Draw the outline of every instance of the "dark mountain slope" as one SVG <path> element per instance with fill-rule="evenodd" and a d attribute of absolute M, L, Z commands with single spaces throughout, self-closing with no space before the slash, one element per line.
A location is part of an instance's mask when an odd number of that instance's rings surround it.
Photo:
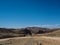
<path fill-rule="evenodd" d="M 48 33 L 46 34 L 50 33 L 54 34 L 51 32 L 54 32 L 60 29 L 51 29 L 47 28 L 35 27 L 25 27 L 27 28 L 16 29 L 12 29 L 4 28 L 0 28 L 0 38 L 4 38 L 13 37 L 22 37 L 23 35 L 23 37 L 28 35 L 32 36 L 32 34 L 43 34 Z"/>

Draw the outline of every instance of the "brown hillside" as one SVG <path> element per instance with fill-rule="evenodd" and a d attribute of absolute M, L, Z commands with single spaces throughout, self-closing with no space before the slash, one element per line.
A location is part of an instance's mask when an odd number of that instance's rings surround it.
<path fill-rule="evenodd" d="M 15 29 L 10 29 L 4 28 L 0 28 L 0 38 L 4 38 L 15 37 L 24 37 L 28 35 L 33 36 L 32 34 L 36 35 L 37 34 L 44 34 L 48 36 L 60 36 L 60 30 L 58 29 L 51 29 L 47 28 L 35 27 L 27 27 L 27 28 Z"/>

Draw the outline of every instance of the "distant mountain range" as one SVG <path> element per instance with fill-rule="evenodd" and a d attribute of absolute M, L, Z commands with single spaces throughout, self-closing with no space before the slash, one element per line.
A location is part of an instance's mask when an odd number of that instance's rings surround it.
<path fill-rule="evenodd" d="M 28 35 L 31 36 L 39 34 L 46 34 L 54 32 L 58 30 L 60 30 L 60 28 L 51 29 L 47 28 L 35 27 L 25 27 L 27 28 L 16 29 L 12 29 L 4 28 L 0 28 L 0 38 L 4 38 L 17 37 L 24 37 Z"/>

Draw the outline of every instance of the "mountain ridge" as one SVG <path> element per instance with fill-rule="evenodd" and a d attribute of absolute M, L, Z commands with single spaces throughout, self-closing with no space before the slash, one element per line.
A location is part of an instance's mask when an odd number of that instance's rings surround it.
<path fill-rule="evenodd" d="M 60 28 L 55 28 L 53 29 L 47 28 L 35 27 L 27 27 L 25 28 L 16 29 L 10 28 L 0 28 L 0 38 L 4 38 L 15 37 L 24 37 L 28 35 L 31 36 L 34 34 L 36 35 L 37 34 L 43 34 L 47 33 L 47 34 L 55 31 L 60 30 Z"/>

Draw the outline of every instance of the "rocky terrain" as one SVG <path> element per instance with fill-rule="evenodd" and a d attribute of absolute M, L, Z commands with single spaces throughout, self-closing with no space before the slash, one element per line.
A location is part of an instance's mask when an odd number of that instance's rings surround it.
<path fill-rule="evenodd" d="M 52 29 L 47 28 L 35 27 L 25 27 L 27 28 L 14 29 L 4 28 L 0 28 L 0 45 L 60 45 L 60 28 L 56 28 Z M 23 43 L 22 44 L 22 42 L 23 42 Z"/>
<path fill-rule="evenodd" d="M 53 35 L 53 36 L 59 35 L 60 36 L 59 34 L 60 34 L 59 32 L 60 32 L 60 31 L 57 30 L 60 30 L 58 27 L 57 29 L 41 28 L 41 27 L 26 27 L 26 28 L 21 28 L 21 29 L 9 29 L 9 28 L 0 28 L 0 39 L 2 39 L 2 38 L 10 38 L 10 37 L 25 37 L 25 36 L 34 36 L 34 35 L 37 35 L 40 34 L 41 35 L 42 34 L 42 35 L 46 35 L 49 36 L 50 35 L 50 36 Z M 56 33 L 54 33 L 55 31 Z M 59 34 L 57 34 L 58 32 Z M 56 32 L 57 31 L 57 32 Z"/>

